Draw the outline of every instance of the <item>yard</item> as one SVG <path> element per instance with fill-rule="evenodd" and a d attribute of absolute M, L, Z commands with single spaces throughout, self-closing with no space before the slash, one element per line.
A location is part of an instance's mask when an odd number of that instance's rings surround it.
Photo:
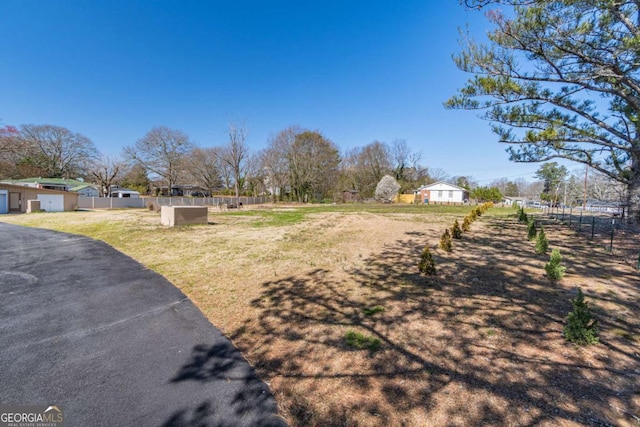
<path fill-rule="evenodd" d="M 551 247 L 560 248 L 567 270 L 566 278 L 555 284 L 545 277 L 543 267 L 549 256 L 535 255 L 532 242 L 526 241 L 526 226 L 518 223 L 513 209 L 493 208 L 477 221 L 448 254 L 436 248 L 443 230 L 470 211 L 471 207 L 350 205 L 317 207 L 265 206 L 234 212 L 210 212 L 210 225 L 175 228 L 160 227 L 159 213 L 143 210 L 123 210 L 2 216 L 2 221 L 79 233 L 101 239 L 167 277 L 196 303 L 209 319 L 229 336 L 274 392 L 282 414 L 292 426 L 382 426 L 557 425 L 640 426 L 640 282 L 637 270 L 548 219 L 545 228 Z M 561 331 L 578 285 L 582 288 L 600 323 L 600 345 L 579 348 L 563 340 Z M 428 279 L 418 274 L 417 262 L 426 243 L 436 258 L 437 278 Z"/>

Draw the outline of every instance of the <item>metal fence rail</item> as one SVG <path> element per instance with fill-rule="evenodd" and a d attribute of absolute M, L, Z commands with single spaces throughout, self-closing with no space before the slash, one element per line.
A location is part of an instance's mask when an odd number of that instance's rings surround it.
<path fill-rule="evenodd" d="M 542 215 L 559 221 L 566 226 L 574 230 L 579 234 L 590 240 L 610 253 L 624 258 L 626 262 L 640 269 L 640 226 L 622 217 L 616 212 L 586 210 L 584 211 L 580 208 L 543 208 Z"/>

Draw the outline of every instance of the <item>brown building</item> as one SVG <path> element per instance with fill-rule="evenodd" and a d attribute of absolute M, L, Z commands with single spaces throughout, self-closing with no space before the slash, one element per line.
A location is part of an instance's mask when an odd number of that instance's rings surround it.
<path fill-rule="evenodd" d="M 52 190 L 0 183 L 0 214 L 13 213 L 23 213 L 27 211 L 28 200 L 38 200 L 40 203 L 40 209 L 49 212 L 71 211 L 76 209 L 78 205 L 78 193 Z"/>

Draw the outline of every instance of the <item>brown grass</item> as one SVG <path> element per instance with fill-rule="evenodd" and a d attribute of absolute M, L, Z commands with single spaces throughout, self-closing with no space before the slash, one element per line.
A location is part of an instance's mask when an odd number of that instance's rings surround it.
<path fill-rule="evenodd" d="M 165 275 L 193 299 L 206 315 L 230 337 L 273 390 L 285 418 L 293 425 L 334 426 L 606 425 L 637 426 L 640 418 L 640 337 L 638 273 L 623 262 L 552 222 L 544 225 L 551 247 L 560 248 L 568 274 L 557 284 L 545 278 L 543 268 L 549 257 L 535 254 L 532 242 L 526 240 L 526 227 L 511 217 L 492 217 L 491 210 L 454 244 L 450 254 L 437 249 L 438 239 L 455 216 L 398 213 L 324 212 L 310 215 L 303 223 L 274 227 L 254 227 L 256 218 L 215 213 L 210 218 L 215 225 L 177 229 L 160 228 L 157 214 L 149 211 L 120 211 L 96 213 L 11 216 L 7 220 L 81 232 L 99 237 Z M 577 285 L 583 289 L 601 325 L 600 345 L 580 348 L 566 342 L 560 334 Z M 417 264 L 426 243 L 435 257 L 438 274 L 434 279 L 418 275 Z M 377 352 L 348 345 L 344 335 L 350 330 L 381 341 Z M 377 306 L 385 310 L 366 314 L 365 309 Z"/>

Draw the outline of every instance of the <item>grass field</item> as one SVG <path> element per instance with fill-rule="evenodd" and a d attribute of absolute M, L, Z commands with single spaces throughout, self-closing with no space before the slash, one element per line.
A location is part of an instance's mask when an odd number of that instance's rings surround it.
<path fill-rule="evenodd" d="M 468 213 L 472 207 L 371 205 L 321 206 L 306 207 L 277 205 L 230 212 L 210 212 L 209 225 L 174 228 L 160 227 L 158 212 L 127 210 L 2 216 L 2 221 L 77 233 L 103 240 L 163 275 L 185 292 L 212 322 L 228 335 L 272 388 L 283 415 L 291 425 L 332 426 L 606 425 L 639 426 L 640 419 L 640 322 L 638 318 L 640 283 L 638 272 L 551 221 L 544 226 L 552 247 L 560 249 L 567 267 L 566 277 L 556 284 L 545 277 L 543 267 L 549 256 L 534 254 L 533 243 L 526 240 L 526 227 L 516 221 L 514 210 L 494 208 L 478 220 L 448 254 L 436 248 L 443 230 Z M 600 323 L 600 345 L 578 348 L 562 339 L 561 331 L 577 285 L 583 289 Z M 431 247 L 439 274 L 434 278 L 421 277 L 416 267 L 424 245 Z"/>

